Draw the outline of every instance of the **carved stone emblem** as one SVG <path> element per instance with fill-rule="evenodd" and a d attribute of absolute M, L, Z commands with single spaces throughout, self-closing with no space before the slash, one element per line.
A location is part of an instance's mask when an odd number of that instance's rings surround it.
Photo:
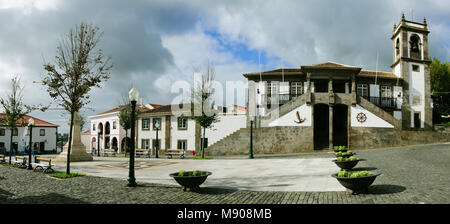
<path fill-rule="evenodd" d="M 362 112 L 361 112 L 357 114 L 357 118 L 358 122 L 362 123 L 366 121 L 367 120 L 367 116 Z"/>
<path fill-rule="evenodd" d="M 307 118 L 302 119 L 301 120 L 300 115 L 298 111 L 296 113 L 297 120 L 294 120 L 295 122 L 299 124 L 304 122 L 306 119 Z"/>

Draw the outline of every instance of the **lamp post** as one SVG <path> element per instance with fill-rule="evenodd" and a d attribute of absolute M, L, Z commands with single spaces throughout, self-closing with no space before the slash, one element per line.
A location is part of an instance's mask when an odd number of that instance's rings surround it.
<path fill-rule="evenodd" d="M 132 88 L 129 92 L 129 98 L 131 102 L 131 140 L 130 144 L 131 146 L 130 153 L 129 172 L 129 176 L 127 186 L 132 187 L 136 187 L 137 185 L 135 177 L 134 167 L 135 151 L 135 113 L 136 103 L 139 97 L 139 91 L 134 88 Z"/>
<path fill-rule="evenodd" d="M 32 170 L 31 160 L 32 156 L 31 157 L 32 143 L 32 127 L 34 124 L 34 119 L 32 118 L 30 118 L 28 122 L 29 132 L 30 137 L 29 138 L 29 149 L 28 156 L 29 154 L 28 163 L 28 170 Z"/>
<path fill-rule="evenodd" d="M 253 134 L 253 123 L 254 117 L 252 116 L 250 116 L 250 148 L 249 159 L 253 159 L 254 158 L 253 153 L 253 136 L 252 138 Z"/>
<path fill-rule="evenodd" d="M 155 123 L 156 131 L 156 138 L 155 153 L 155 158 L 159 158 L 158 154 L 159 146 L 158 133 L 158 129 L 159 131 L 160 126 L 159 122 L 157 122 Z"/>

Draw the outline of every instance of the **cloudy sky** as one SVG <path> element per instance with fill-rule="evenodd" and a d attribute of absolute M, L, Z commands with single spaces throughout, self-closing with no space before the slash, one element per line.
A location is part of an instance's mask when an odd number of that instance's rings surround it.
<path fill-rule="evenodd" d="M 319 1 L 281 0 L 236 0 L 218 1 L 196 0 L 135 0 L 131 1 L 115 0 L 0 0 L 0 96 L 5 97 L 11 78 L 16 74 L 22 76 L 22 83 L 25 87 L 24 102 L 31 104 L 52 102 L 44 87 L 32 81 L 40 81 L 44 75 L 43 64 L 54 60 L 57 41 L 75 25 L 84 22 L 98 25 L 104 33 L 100 48 L 111 57 L 114 64 L 110 79 L 99 88 L 91 90 L 91 103 L 82 112 L 86 117 L 116 107 L 122 95 L 132 86 L 139 89 L 145 103 L 168 104 L 179 94 L 171 93 L 171 84 L 181 80 L 191 82 L 193 73 L 210 60 L 216 69 L 216 80 L 224 84 L 228 81 L 246 81 L 241 74 L 282 67 L 295 67 L 331 61 L 361 67 L 367 70 L 375 70 L 377 50 L 379 51 L 379 71 L 389 71 L 392 60 L 392 43 L 390 39 L 394 23 L 399 23 L 402 11 L 407 19 L 422 22 L 426 16 L 429 31 L 430 56 L 445 61 L 450 61 L 450 4 L 449 0 L 419 1 L 404 0 L 400 1 L 330 0 Z M 67 132 L 67 115 L 57 110 L 44 113 L 32 112 L 37 117 L 59 125 L 62 132 Z M 59 107 L 53 102 L 52 107 Z"/>

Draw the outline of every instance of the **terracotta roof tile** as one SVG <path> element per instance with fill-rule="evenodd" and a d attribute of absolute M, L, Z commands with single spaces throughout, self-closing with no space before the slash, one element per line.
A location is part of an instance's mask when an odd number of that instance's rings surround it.
<path fill-rule="evenodd" d="M 33 126 L 46 127 L 57 127 L 60 125 L 56 125 L 51 123 L 37 118 L 32 116 L 26 115 L 24 116 L 24 120 L 20 119 L 21 120 L 17 121 L 17 125 L 22 125 L 22 121 L 25 124 L 27 124 L 29 119 L 32 118 L 34 119 L 35 125 Z M 4 113 L 0 113 L 0 117 L 2 118 L 6 118 L 6 114 Z M 4 123 L 3 125 L 5 125 Z"/>

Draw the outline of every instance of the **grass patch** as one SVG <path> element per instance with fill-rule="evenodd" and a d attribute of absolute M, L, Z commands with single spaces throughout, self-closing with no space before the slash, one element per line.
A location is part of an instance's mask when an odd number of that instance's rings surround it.
<path fill-rule="evenodd" d="M 194 157 L 191 159 L 198 160 L 203 160 L 214 159 L 210 157 L 203 157 L 205 158 L 199 157 Z"/>
<path fill-rule="evenodd" d="M 7 163 L 1 163 L 2 166 L 12 166 L 12 164 L 10 164 L 6 162 Z"/>
<path fill-rule="evenodd" d="M 85 176 L 85 174 L 81 173 L 72 173 L 68 174 L 64 173 L 55 173 L 50 176 L 62 179 L 70 178 L 80 176 Z"/>

